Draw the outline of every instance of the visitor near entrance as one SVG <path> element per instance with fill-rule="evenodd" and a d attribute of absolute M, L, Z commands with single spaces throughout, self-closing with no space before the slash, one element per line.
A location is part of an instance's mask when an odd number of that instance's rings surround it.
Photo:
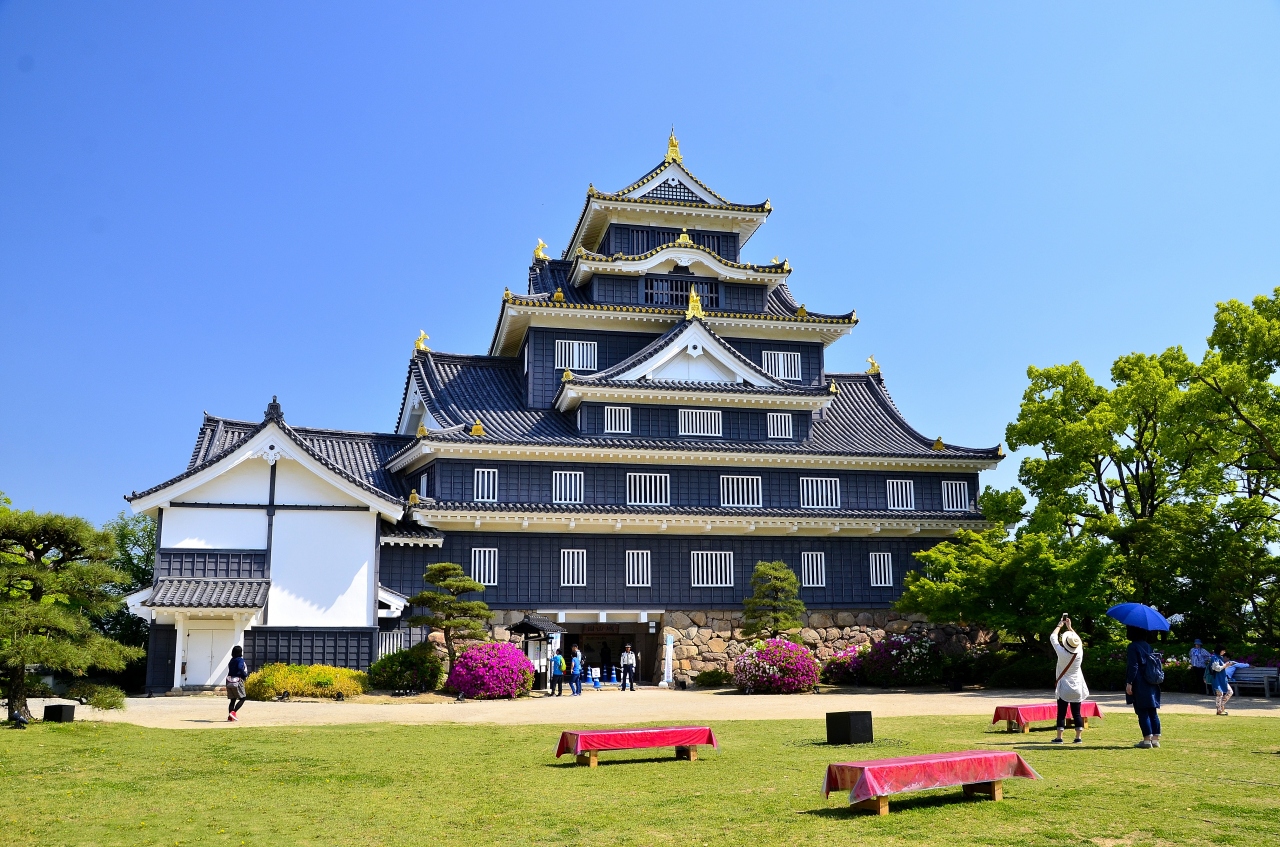
<path fill-rule="evenodd" d="M 620 677 L 621 690 L 626 691 L 629 683 L 631 692 L 635 690 L 635 681 L 636 659 L 635 655 L 632 651 L 631 644 L 627 643 L 619 659 L 621 678 Z"/>
<path fill-rule="evenodd" d="M 562 696 L 565 671 L 565 660 L 562 653 L 562 650 L 558 648 L 551 660 L 551 677 L 550 692 L 552 696 Z"/>
<path fill-rule="evenodd" d="M 228 707 L 228 721 L 233 722 L 238 721 L 238 711 L 243 705 L 246 700 L 245 681 L 248 675 L 248 670 L 243 655 L 243 648 L 237 644 L 232 650 L 232 657 L 229 662 L 225 684 L 229 702 Z"/>
<path fill-rule="evenodd" d="M 582 678 L 586 667 L 584 662 L 582 653 L 578 647 L 574 646 L 571 660 L 570 675 L 570 680 L 571 696 L 580 696 L 582 692 Z"/>
<path fill-rule="evenodd" d="M 1064 613 L 1058 625 L 1050 634 L 1050 641 L 1057 655 L 1057 679 L 1056 683 L 1057 711 L 1056 737 L 1052 743 L 1063 743 L 1066 713 L 1070 706 L 1075 732 L 1074 744 L 1082 743 L 1083 720 L 1081 704 L 1089 697 L 1089 690 L 1084 678 L 1082 667 L 1084 652 L 1081 638 L 1072 629 L 1070 618 Z M 1063 629 L 1067 630 L 1060 638 L 1059 633 Z"/>

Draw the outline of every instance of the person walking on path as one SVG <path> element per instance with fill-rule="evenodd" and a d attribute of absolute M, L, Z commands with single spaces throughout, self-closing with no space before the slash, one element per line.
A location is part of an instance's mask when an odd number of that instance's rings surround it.
<path fill-rule="evenodd" d="M 582 692 L 582 674 L 584 669 L 584 665 L 581 652 L 578 646 L 574 645 L 570 665 L 570 680 L 571 696 L 580 696 Z"/>
<path fill-rule="evenodd" d="M 1065 613 L 1050 636 L 1050 641 L 1057 655 L 1056 683 L 1057 711 L 1056 737 L 1051 743 L 1062 744 L 1066 714 L 1069 706 L 1074 724 L 1076 745 L 1082 743 L 1083 718 L 1081 704 L 1089 697 L 1089 690 L 1082 671 L 1083 647 L 1080 637 L 1072 629 L 1070 618 Z M 1060 631 L 1065 628 L 1066 632 L 1059 636 Z"/>
<path fill-rule="evenodd" d="M 1211 688 L 1215 695 L 1216 715 L 1228 715 L 1226 708 L 1228 702 L 1234 694 L 1228 675 L 1228 668 L 1235 664 L 1226 658 L 1227 649 L 1219 644 L 1206 667 L 1205 678 L 1210 684 Z"/>
<path fill-rule="evenodd" d="M 551 668 L 550 685 L 550 692 L 551 696 L 562 696 L 565 670 L 565 662 L 561 649 L 557 649 L 551 659 L 550 664 Z"/>
<path fill-rule="evenodd" d="M 631 644 L 626 644 L 619 658 L 621 677 L 621 690 L 626 692 L 629 682 L 631 691 L 635 691 L 636 656 L 632 651 Z"/>
<path fill-rule="evenodd" d="M 238 645 L 232 648 L 232 657 L 229 662 L 225 683 L 227 695 L 229 700 L 227 721 L 232 722 L 238 722 L 238 711 L 246 701 L 245 681 L 248 675 L 247 665 L 243 657 L 243 648 Z"/>
<path fill-rule="evenodd" d="M 1128 629 L 1129 644 L 1126 659 L 1126 703 L 1131 704 L 1137 716 L 1143 740 L 1134 746 L 1141 748 L 1156 748 L 1160 746 L 1161 727 L 1159 712 L 1161 695 L 1158 678 L 1162 678 L 1163 672 L 1159 656 L 1149 644 L 1147 631 L 1131 625 Z"/>

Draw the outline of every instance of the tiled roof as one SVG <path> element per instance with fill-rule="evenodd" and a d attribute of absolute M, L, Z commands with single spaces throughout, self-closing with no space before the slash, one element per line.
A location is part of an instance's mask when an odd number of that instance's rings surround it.
<path fill-rule="evenodd" d="M 431 512 L 485 512 L 573 514 L 620 514 L 724 517 L 735 516 L 770 518 L 826 518 L 895 521 L 985 521 L 979 511 L 913 511 L 846 509 L 805 509 L 647 506 L 531 503 L 503 503 L 460 501 L 430 501 L 416 508 Z"/>
<path fill-rule="evenodd" d="M 216 579 L 162 578 L 157 581 L 149 598 L 142 602 L 144 606 L 171 608 L 261 608 L 265 606 L 271 581 L 264 579 Z"/>
<path fill-rule="evenodd" d="M 393 545 L 422 545 L 433 544 L 442 540 L 443 536 L 439 531 L 433 528 L 424 527 L 406 518 L 391 529 L 384 529 L 380 536 L 381 543 Z"/>

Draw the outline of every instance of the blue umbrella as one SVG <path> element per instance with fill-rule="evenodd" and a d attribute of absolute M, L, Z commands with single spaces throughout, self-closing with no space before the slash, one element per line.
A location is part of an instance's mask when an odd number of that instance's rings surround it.
<path fill-rule="evenodd" d="M 1170 623 L 1165 617 L 1152 607 L 1137 603 L 1124 603 L 1112 607 L 1105 612 L 1108 616 L 1128 626 L 1132 626 L 1147 630 L 1155 630 L 1166 631 L 1170 630 Z"/>

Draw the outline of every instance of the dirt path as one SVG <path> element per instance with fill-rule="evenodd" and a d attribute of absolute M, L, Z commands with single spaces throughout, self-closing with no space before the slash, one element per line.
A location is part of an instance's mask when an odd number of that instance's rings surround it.
<path fill-rule="evenodd" d="M 569 725 L 662 722 L 705 722 L 731 720 L 822 719 L 827 711 L 870 710 L 878 717 L 932 715 L 991 715 L 996 705 L 1048 701 L 1044 691 L 887 692 L 880 690 L 786 696 L 743 696 L 731 691 L 671 691 L 649 688 L 633 692 L 587 690 L 580 698 L 539 696 L 515 701 L 471 701 L 464 703 L 250 702 L 242 709 L 240 726 L 286 726 L 391 722 L 406 724 L 440 723 L 541 724 Z M 226 723 L 226 700 L 207 695 L 182 697 L 129 698 L 126 710 L 102 712 L 83 706 L 77 708 L 77 718 L 129 723 L 156 728 L 210 728 L 238 726 Z M 1213 714 L 1213 699 L 1186 694 L 1164 694 L 1164 713 Z M 1231 703 L 1232 714 L 1280 717 L 1280 700 L 1237 697 Z M 1133 712 L 1124 705 L 1123 694 L 1103 693 L 1094 697 L 1104 712 Z M 32 701 L 34 715 L 41 715 L 44 701 Z"/>

